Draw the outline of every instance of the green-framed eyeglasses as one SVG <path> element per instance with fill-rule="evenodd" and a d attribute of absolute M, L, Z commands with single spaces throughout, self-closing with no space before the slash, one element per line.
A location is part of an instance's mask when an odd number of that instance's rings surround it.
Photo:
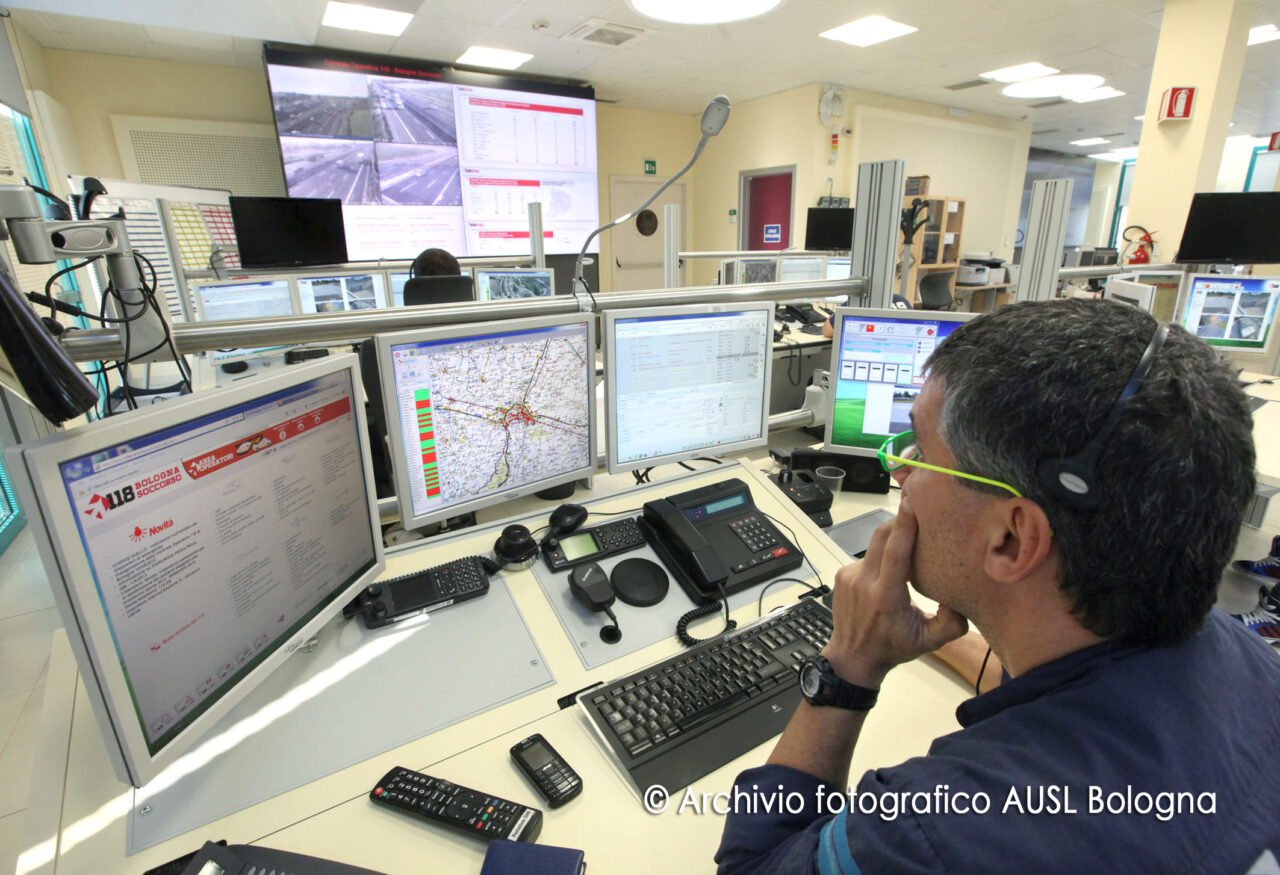
<path fill-rule="evenodd" d="M 913 431 L 907 431 L 886 439 L 877 452 L 877 457 L 885 470 L 891 472 L 905 465 L 913 466 L 951 475 L 1007 490 L 1015 497 L 1022 498 L 1022 494 L 1013 487 L 1005 483 L 965 472 L 917 461 L 918 450 Z"/>

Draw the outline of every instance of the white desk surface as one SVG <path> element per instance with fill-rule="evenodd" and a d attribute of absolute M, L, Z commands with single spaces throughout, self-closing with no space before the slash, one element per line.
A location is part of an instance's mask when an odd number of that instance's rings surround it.
<path fill-rule="evenodd" d="M 260 803 L 127 858 L 123 857 L 129 790 L 115 779 L 64 633 L 55 634 L 44 702 L 44 711 L 18 873 L 140 872 L 196 849 L 207 838 L 259 844 L 343 861 L 388 873 L 432 871 L 478 872 L 485 845 L 373 806 L 365 795 L 392 766 L 401 765 L 543 809 L 545 820 L 539 842 L 583 849 L 589 862 L 610 872 L 709 871 L 722 828 L 721 816 L 668 813 L 649 816 L 576 709 L 558 711 L 556 698 L 665 658 L 679 649 L 674 636 L 589 672 L 584 669 L 531 572 L 506 573 L 514 598 L 556 677 L 556 684 Z M 959 679 L 932 659 L 924 658 L 894 670 L 866 726 L 854 758 L 853 776 L 924 753 L 934 738 L 957 729 L 953 710 L 969 693 Z M 770 466 L 762 450 L 732 472 L 713 467 L 671 486 L 673 493 L 736 475 L 748 481 L 759 508 L 791 525 L 799 545 L 828 585 L 848 557 L 756 470 Z M 542 732 L 584 778 L 584 793 L 561 809 L 547 810 L 510 761 L 509 745 L 534 732 Z M 422 541 L 388 554 L 388 575 L 488 550 L 496 534 L 488 528 L 445 546 Z M 1266 554 L 1271 536 L 1280 530 L 1280 501 L 1273 501 L 1261 529 L 1242 529 L 1234 558 L 1257 558 Z M 770 741 L 694 783 L 696 793 L 726 791 L 739 770 L 763 763 L 772 745 Z M 898 492 L 883 495 L 840 493 L 831 512 L 838 522 L 875 509 L 896 510 Z M 1256 584 L 1227 569 L 1217 604 L 1228 611 L 1248 610 L 1256 604 Z M 1280 440 L 1258 440 L 1260 481 L 1280 486 Z M 1258 435 L 1280 434 L 1280 403 L 1270 402 L 1254 414 Z M 586 498 L 611 495 L 632 484 L 630 475 L 600 475 Z M 795 600 L 802 587 L 770 591 L 764 610 Z M 598 509 L 634 508 L 635 496 L 618 495 Z M 523 514 L 536 507 L 535 499 L 520 499 L 503 514 Z M 792 445 L 804 439 L 795 432 L 772 436 L 774 445 Z M 733 614 L 740 623 L 756 619 L 754 602 Z M 694 627 L 694 635 L 712 633 L 720 620 L 711 618 Z M 423 688 L 399 694 L 430 696 L 430 681 L 424 678 Z M 678 475 L 680 468 L 666 465 L 654 474 Z M 376 683 L 376 661 L 366 668 Z M 448 623 L 447 610 L 432 620 Z"/>
<path fill-rule="evenodd" d="M 401 765 L 543 809 L 545 820 L 539 842 L 584 849 L 588 861 L 611 872 L 710 871 L 723 824 L 718 815 L 647 814 L 576 708 L 559 712 L 555 699 L 594 683 L 629 673 L 680 650 L 673 636 L 593 671 L 585 670 L 530 571 L 505 574 L 516 602 L 546 658 L 557 684 L 429 735 L 125 858 L 125 831 L 131 791 L 115 779 L 64 633 L 55 636 L 46 689 L 42 732 L 18 872 L 140 872 L 198 848 L 206 838 L 260 844 L 348 862 L 384 872 L 479 871 L 485 845 L 372 805 L 365 796 L 392 766 Z M 924 753 L 934 737 L 957 729 L 953 710 L 967 695 L 962 682 L 927 658 L 895 670 L 864 733 L 855 760 L 855 773 Z M 757 459 L 729 472 L 715 467 L 671 487 L 677 492 L 735 475 L 748 481 L 759 508 L 791 525 L 798 543 L 828 584 L 848 557 L 756 470 L 766 464 Z M 583 795 L 554 812 L 542 804 L 509 759 L 509 745 L 534 732 L 542 732 L 584 779 Z M 440 563 L 455 556 L 487 551 L 496 535 L 491 529 L 438 548 L 429 542 L 390 554 L 387 574 Z M 738 770 L 764 763 L 771 741 L 693 784 L 696 792 L 727 791 Z M 832 511 L 838 520 L 897 505 L 897 490 L 886 496 L 841 493 Z M 765 611 L 794 600 L 803 587 L 773 589 L 765 599 Z M 388 691 L 388 716 L 394 716 L 394 695 L 431 695 L 426 677 L 420 690 Z M 598 478 L 593 494 L 629 481 L 629 474 Z M 619 495 L 600 509 L 634 507 L 635 496 Z M 740 624 L 756 618 L 755 602 L 734 613 Z M 720 620 L 711 617 L 693 628 L 693 634 L 709 634 Z M 441 611 L 431 622 L 448 622 L 448 611 Z M 377 662 L 364 669 L 377 681 Z"/>

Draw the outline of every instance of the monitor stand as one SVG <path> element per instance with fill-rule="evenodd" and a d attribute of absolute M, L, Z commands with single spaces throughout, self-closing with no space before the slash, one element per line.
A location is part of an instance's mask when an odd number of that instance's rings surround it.
<path fill-rule="evenodd" d="M 567 483 L 535 492 L 536 497 L 543 500 L 548 500 L 561 501 L 572 496 L 576 489 L 576 484 L 573 480 Z"/>

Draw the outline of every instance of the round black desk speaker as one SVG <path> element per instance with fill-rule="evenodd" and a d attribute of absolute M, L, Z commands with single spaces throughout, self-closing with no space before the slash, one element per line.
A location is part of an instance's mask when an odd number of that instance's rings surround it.
<path fill-rule="evenodd" d="M 493 549 L 496 559 L 505 569 L 518 570 L 531 567 L 537 557 L 538 547 L 527 528 L 522 525 L 514 524 L 504 528 Z"/>
<path fill-rule="evenodd" d="M 633 607 L 648 607 L 658 604 L 666 597 L 669 587 L 669 577 L 663 568 L 650 560 L 638 557 L 634 557 L 622 561 L 615 566 L 611 574 L 610 581 L 619 600 Z"/>

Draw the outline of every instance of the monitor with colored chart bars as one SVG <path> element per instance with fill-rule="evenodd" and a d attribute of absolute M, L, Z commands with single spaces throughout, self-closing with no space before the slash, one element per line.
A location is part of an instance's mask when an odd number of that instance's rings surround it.
<path fill-rule="evenodd" d="M 594 450 L 595 318 L 587 314 L 564 315 L 433 328 L 377 336 L 376 347 L 396 488 L 403 527 L 412 529 L 591 475 L 597 469 Z"/>

